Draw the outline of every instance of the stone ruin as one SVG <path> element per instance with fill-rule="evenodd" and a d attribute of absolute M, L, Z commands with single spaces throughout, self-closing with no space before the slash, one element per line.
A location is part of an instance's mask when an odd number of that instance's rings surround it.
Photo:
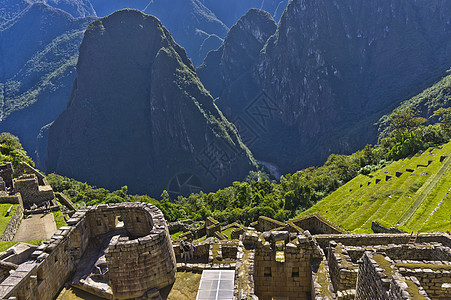
<path fill-rule="evenodd" d="M 9 275 L 0 284 L 0 299 L 54 299 L 67 282 L 76 287 L 106 299 L 129 299 L 136 298 L 149 299 L 159 295 L 158 290 L 171 285 L 175 280 L 177 266 L 166 222 L 161 211 L 152 205 L 141 203 L 126 203 L 124 204 L 100 205 L 79 210 L 68 221 L 68 226 L 60 228 L 51 239 L 35 249 L 30 255 L 14 265 L 0 265 L 0 269 L 9 271 Z"/>
<path fill-rule="evenodd" d="M 56 205 L 55 199 L 55 195 L 52 188 L 48 183 L 44 175 L 26 163 L 21 162 L 18 166 L 15 171 L 10 162 L 0 166 L 0 203 L 20 203 L 25 210 L 30 209 L 34 204 L 37 207 L 43 207 L 47 205 Z M 20 196 L 20 200 L 16 199 Z"/>
<path fill-rule="evenodd" d="M 234 298 L 239 300 L 308 299 L 451 299 L 451 236 L 443 233 L 423 233 L 413 237 L 408 234 L 350 234 L 318 215 L 292 220 L 285 223 L 263 217 L 242 232 L 238 239 L 224 240 L 214 237 L 198 243 L 194 258 L 187 262 L 181 259 L 178 242 L 171 242 L 168 226 L 160 210 L 150 204 L 136 203 L 100 205 L 78 210 L 68 222 L 68 226 L 60 228 L 52 238 L 39 247 L 30 248 L 19 260 L 16 253 L 6 252 L 0 256 L 0 299 L 50 299 L 56 297 L 63 286 L 68 284 L 97 296 L 108 299 L 160 299 L 160 290 L 165 289 L 175 281 L 177 271 L 234 270 L 235 274 Z M 219 224 L 208 220 L 212 223 L 203 228 Z"/>
<path fill-rule="evenodd" d="M 268 232 L 247 231 L 242 237 L 238 255 L 241 259 L 237 260 L 235 295 L 237 299 L 356 299 L 360 300 L 375 299 L 451 299 L 451 237 L 442 233 L 418 234 L 415 244 L 409 241 L 413 240 L 409 234 L 327 234 L 312 235 L 307 231 L 300 232 L 278 231 L 273 230 Z M 244 276 L 246 272 L 251 276 Z"/>
<path fill-rule="evenodd" d="M 15 193 L 20 193 L 23 203 L 25 209 L 30 209 L 34 205 L 41 207 L 47 204 L 50 206 L 55 197 L 53 190 L 47 181 L 44 175 L 38 171 L 27 164 L 22 162 L 19 165 L 15 171 L 14 169 L 13 189 Z"/>

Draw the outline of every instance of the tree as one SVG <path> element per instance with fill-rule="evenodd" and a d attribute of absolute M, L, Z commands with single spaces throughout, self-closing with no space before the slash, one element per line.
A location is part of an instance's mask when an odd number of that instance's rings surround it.
<path fill-rule="evenodd" d="M 450 137 L 451 133 L 451 107 L 449 108 L 441 108 L 435 111 L 434 112 L 433 116 L 438 117 L 439 117 L 440 122 L 440 126 L 442 130 L 443 130 L 447 137 Z"/>
<path fill-rule="evenodd" d="M 404 139 L 413 133 L 415 129 L 416 129 L 427 121 L 425 118 L 418 116 L 418 112 L 410 109 L 404 110 L 395 110 L 389 117 L 390 126 L 393 128 L 391 134 L 398 142 Z"/>
<path fill-rule="evenodd" d="M 426 119 L 418 116 L 418 112 L 410 109 L 404 110 L 395 110 L 389 117 L 390 126 L 393 129 L 390 135 L 393 139 L 394 145 L 386 155 L 386 159 L 399 159 L 415 153 L 423 147 L 421 136 L 416 133 L 419 126 L 425 123 Z"/>

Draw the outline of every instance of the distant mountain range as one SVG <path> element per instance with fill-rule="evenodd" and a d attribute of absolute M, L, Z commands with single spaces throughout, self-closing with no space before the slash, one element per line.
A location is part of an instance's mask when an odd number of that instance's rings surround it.
<path fill-rule="evenodd" d="M 215 1 L 181 0 L 164 1 L 154 0 L 3 0 L 0 5 L 0 131 L 8 131 L 20 137 L 25 149 L 39 162 L 39 158 L 35 157 L 36 138 L 41 128 L 54 120 L 65 108 L 75 76 L 75 66 L 83 33 L 89 23 L 96 18 L 108 15 L 119 9 L 131 7 L 156 15 L 174 35 L 177 42 L 185 48 L 195 65 L 200 65 L 209 51 L 220 47 L 229 28 L 243 14 L 252 7 L 265 7 L 277 16 L 286 6 L 286 1 L 241 0 L 229 2 L 225 5 Z"/>
<path fill-rule="evenodd" d="M 158 197 L 165 187 L 173 194 L 203 190 L 210 191 L 229 185 L 238 178 L 243 178 L 252 170 L 256 170 L 256 164 L 248 149 L 241 141 L 234 126 L 225 119 L 197 77 L 196 72 L 184 49 L 174 42 L 169 32 L 156 18 L 134 10 L 122 10 L 89 24 L 80 49 L 76 78 L 67 109 L 49 126 L 46 170 L 112 189 L 117 189 L 126 184 L 133 193 L 147 193 Z"/>
<path fill-rule="evenodd" d="M 451 65 L 451 2 L 446 0 L 430 1 L 380 1 L 358 0 L 349 1 L 303 0 L 292 0 L 288 6 L 272 36 L 271 17 L 256 13 L 246 15 L 229 32 L 222 47 L 216 51 L 210 52 L 198 71 L 202 81 L 215 98 L 218 106 L 237 126 L 243 139 L 258 160 L 277 166 L 282 174 L 313 165 L 319 165 L 332 153 L 349 153 L 362 148 L 365 144 L 377 142 L 377 127 L 373 125 L 383 115 L 391 111 L 402 101 L 420 92 L 423 88 L 444 76 Z"/>
<path fill-rule="evenodd" d="M 0 130 L 10 132 L 20 137 L 26 150 L 32 155 L 35 149 L 36 137 L 41 127 L 55 120 L 65 107 L 75 75 L 75 66 L 78 55 L 78 48 L 82 40 L 84 31 L 88 24 L 96 18 L 90 17 L 74 18 L 70 14 L 42 3 L 27 6 L 15 19 L 9 20 L 0 32 Z"/>

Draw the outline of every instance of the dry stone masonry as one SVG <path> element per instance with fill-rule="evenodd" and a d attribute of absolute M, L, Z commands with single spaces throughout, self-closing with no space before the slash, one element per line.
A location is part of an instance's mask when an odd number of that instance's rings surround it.
<path fill-rule="evenodd" d="M 79 210 L 67 222 L 69 226 L 60 228 L 51 239 L 47 241 L 33 252 L 29 260 L 25 261 L 0 284 L 0 299 L 53 299 L 66 282 L 70 281 L 76 286 L 96 295 L 109 299 L 125 299 L 145 297 L 150 290 L 162 288 L 174 283 L 176 274 L 176 263 L 167 225 L 161 211 L 152 205 L 140 203 L 125 203 L 127 204 L 101 205 Z M 108 278 L 109 289 L 98 283 Z M 108 244 L 104 250 L 102 245 L 106 240 Z M 104 258 L 105 264 L 96 264 Z M 84 263 L 91 260 L 91 264 Z"/>
<path fill-rule="evenodd" d="M 237 299 L 357 299 L 361 300 L 374 299 L 451 299 L 451 237 L 444 233 L 426 233 L 417 235 L 415 244 L 409 243 L 410 234 L 348 234 L 318 215 L 306 218 L 289 221 L 284 226 L 276 221 L 263 217 L 243 234 L 238 251 L 238 258 L 236 270 L 236 286 L 235 295 Z M 304 227 L 308 227 L 317 234 L 312 236 Z M 266 228 L 270 231 L 260 232 L 255 228 Z M 338 235 L 335 230 L 342 232 Z"/>
<path fill-rule="evenodd" d="M 207 270 L 235 269 L 234 299 L 270 300 L 277 299 L 301 300 L 308 299 L 356 299 L 360 300 L 373 299 L 451 299 L 451 237 L 444 233 L 423 233 L 415 237 L 415 243 L 409 242 L 411 234 L 349 234 L 319 215 L 315 215 L 282 223 L 263 216 L 248 229 L 239 224 L 224 225 L 210 218 L 200 227 L 188 222 L 171 224 L 172 232 L 187 230 L 182 238 L 205 236 L 208 230 L 210 237 L 196 244 L 195 256 L 186 261 L 180 257 L 180 243 L 171 241 L 167 224 L 161 212 L 153 205 L 141 203 L 121 203 L 83 208 L 74 213 L 67 222 L 68 226 L 60 228 L 52 238 L 39 247 L 29 248 L 19 256 L 14 250 L 0 254 L 0 299 L 51 299 L 56 297 L 63 286 L 69 284 L 97 296 L 107 299 L 158 299 L 160 290 L 174 283 L 177 271 L 201 272 Z M 232 240 L 225 240 L 217 235 L 222 230 L 232 228 L 238 232 L 232 235 Z M 30 174 L 37 180 L 37 174 Z M 20 193 L 17 201 L 21 202 Z"/>

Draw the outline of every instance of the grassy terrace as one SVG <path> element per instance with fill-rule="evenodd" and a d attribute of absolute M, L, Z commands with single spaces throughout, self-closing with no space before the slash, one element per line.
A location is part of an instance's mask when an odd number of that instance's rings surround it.
<path fill-rule="evenodd" d="M 12 241 L 0 242 L 0 252 L 4 252 L 5 251 L 11 247 L 18 243 L 25 243 L 38 246 L 44 241 L 42 240 L 34 240 L 30 241 Z"/>
<path fill-rule="evenodd" d="M 11 204 L 0 204 L 0 234 L 1 236 L 4 232 L 6 228 L 11 217 L 12 216 L 16 213 L 16 211 L 18 204 L 14 204 L 12 210 L 8 216 L 6 216 L 7 210 L 10 208 Z"/>
<path fill-rule="evenodd" d="M 449 213 L 451 206 L 451 142 L 440 148 L 431 148 L 421 154 L 394 162 L 388 166 L 367 176 L 363 175 L 358 176 L 318 203 L 300 215 L 303 216 L 317 212 L 344 229 L 355 232 L 371 232 L 371 222 L 376 219 L 392 226 L 397 226 L 407 231 L 442 231 L 451 230 L 451 222 Z M 440 162 L 440 156 L 448 156 L 444 161 Z M 395 176 L 398 171 L 402 175 Z"/>

